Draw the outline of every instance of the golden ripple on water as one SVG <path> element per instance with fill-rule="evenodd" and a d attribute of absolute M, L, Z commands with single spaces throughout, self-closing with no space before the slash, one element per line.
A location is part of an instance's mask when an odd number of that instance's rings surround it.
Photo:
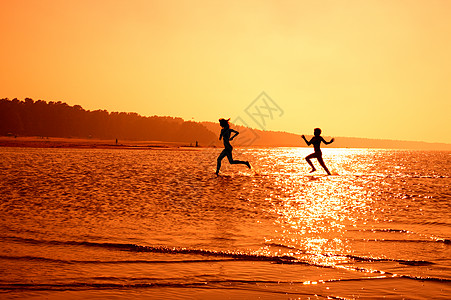
<path fill-rule="evenodd" d="M 347 226 L 352 226 L 371 212 L 371 205 L 375 199 L 375 192 L 367 187 L 369 179 L 362 179 L 357 183 L 348 176 L 337 176 L 307 175 L 301 173 L 288 176 L 284 173 L 284 168 L 278 168 L 282 170 L 273 174 L 276 193 L 268 195 L 267 199 L 273 202 L 272 210 L 279 216 L 274 222 L 280 228 L 275 239 L 268 238 L 274 245 L 283 245 L 288 248 L 300 249 L 305 253 L 313 254 L 308 258 L 316 263 L 327 265 L 346 262 L 347 258 L 322 254 L 350 253 L 351 248 L 345 236 Z M 334 166 L 346 166 L 350 159 L 350 155 L 346 155 L 346 150 L 340 150 L 343 154 L 335 156 Z M 290 152 L 288 156 L 299 163 L 303 158 L 303 152 L 296 149 Z M 367 168 L 371 167 L 367 162 L 353 167 L 360 172 L 367 172 Z M 286 169 L 293 168 L 288 158 Z M 276 253 L 287 252 L 281 249 L 273 250 Z M 338 171 L 347 174 L 342 169 Z M 339 169 L 335 167 L 335 172 Z"/>

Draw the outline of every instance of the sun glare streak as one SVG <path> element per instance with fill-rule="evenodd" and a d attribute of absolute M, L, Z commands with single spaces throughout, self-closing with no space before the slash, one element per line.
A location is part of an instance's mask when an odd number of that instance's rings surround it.
<path fill-rule="evenodd" d="M 333 174 L 341 174 L 337 176 L 325 176 L 315 173 L 306 175 L 307 166 L 304 162 L 304 157 L 309 154 L 310 149 L 298 148 L 280 151 L 280 155 L 275 151 L 273 160 L 263 161 L 267 165 L 278 165 L 275 173 L 267 174 L 272 176 L 276 192 L 269 194 L 266 200 L 271 202 L 273 211 L 279 217 L 273 222 L 281 228 L 276 238 L 267 237 L 267 244 L 278 245 L 284 245 L 284 249 L 276 249 L 276 247 L 265 247 L 265 251 L 280 254 L 287 253 L 289 249 L 297 249 L 297 252 L 289 251 L 297 257 L 309 256 L 309 260 L 321 265 L 334 265 L 347 262 L 349 258 L 334 254 L 343 253 L 351 253 L 351 244 L 345 237 L 348 228 L 352 228 L 361 218 L 366 216 L 370 218 L 371 207 L 376 195 L 369 187 L 372 176 L 378 176 L 382 174 L 370 174 L 370 178 L 365 178 L 371 169 L 373 162 L 362 159 L 368 156 L 368 150 L 358 149 L 327 149 L 326 163 L 332 166 Z M 356 176 L 363 180 L 355 181 Z"/>

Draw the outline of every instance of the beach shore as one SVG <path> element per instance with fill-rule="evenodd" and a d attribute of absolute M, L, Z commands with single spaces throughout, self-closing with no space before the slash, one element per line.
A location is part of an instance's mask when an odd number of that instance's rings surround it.
<path fill-rule="evenodd" d="M 109 140 L 93 139 L 71 138 L 43 137 L 10 137 L 0 136 L 0 147 L 20 147 L 43 148 L 82 148 L 93 149 L 97 148 L 102 149 L 157 149 L 198 148 L 189 144 L 181 142 L 142 141 L 118 140 Z"/>

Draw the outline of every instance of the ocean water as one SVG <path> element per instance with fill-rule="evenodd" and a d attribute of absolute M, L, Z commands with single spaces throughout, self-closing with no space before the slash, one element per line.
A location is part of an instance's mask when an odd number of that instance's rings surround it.
<path fill-rule="evenodd" d="M 252 299 L 433 299 L 451 299 L 451 152 L 356 149 L 324 149 L 324 161 L 334 175 L 328 176 L 320 169 L 311 175 L 304 157 L 312 151 L 306 148 L 258 148 L 234 149 L 235 158 L 250 161 L 254 169 L 249 170 L 243 165 L 229 165 L 225 159 L 220 177 L 214 175 L 216 158 L 221 149 L 165 150 L 136 150 L 0 148 L 0 298 L 5 299 Z"/>

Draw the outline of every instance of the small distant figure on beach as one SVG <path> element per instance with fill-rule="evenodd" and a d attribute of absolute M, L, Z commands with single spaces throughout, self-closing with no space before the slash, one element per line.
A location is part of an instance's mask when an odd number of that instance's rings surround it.
<path fill-rule="evenodd" d="M 322 157 L 322 153 L 320 147 L 321 142 L 322 142 L 327 145 L 328 144 L 333 143 L 334 139 L 333 137 L 329 142 L 325 141 L 323 137 L 321 137 L 321 129 L 319 128 L 315 128 L 314 131 L 314 137 L 309 141 L 306 139 L 304 135 L 301 136 L 307 144 L 309 147 L 312 143 L 314 148 L 314 153 L 313 153 L 309 155 L 305 158 L 307 162 L 312 168 L 313 169 L 309 172 L 311 173 L 316 171 L 316 169 L 311 161 L 312 158 L 317 158 L 318 161 L 327 173 L 328 175 L 332 175 L 331 174 L 325 164 Z"/>
<path fill-rule="evenodd" d="M 219 140 L 223 139 L 224 149 L 220 154 L 217 160 L 217 164 L 216 175 L 219 175 L 219 171 L 221 166 L 221 162 L 224 157 L 227 157 L 230 164 L 244 164 L 250 169 L 251 167 L 248 161 L 234 160 L 232 154 L 233 147 L 230 143 L 239 133 L 239 132 L 230 128 L 229 121 L 231 119 L 227 119 L 219 118 L 219 123 L 222 128 L 220 133 Z M 232 132 L 235 134 L 231 136 Z"/>

